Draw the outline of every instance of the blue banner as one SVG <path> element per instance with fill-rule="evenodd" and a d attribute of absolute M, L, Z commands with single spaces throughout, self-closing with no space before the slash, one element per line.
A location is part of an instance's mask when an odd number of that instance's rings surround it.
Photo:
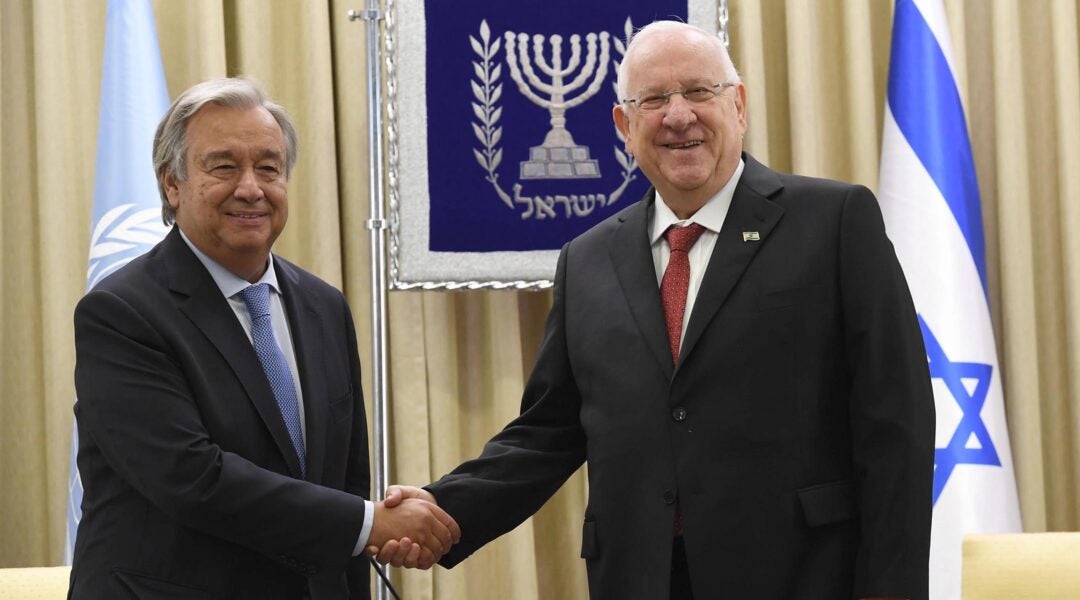
<path fill-rule="evenodd" d="M 496 3 L 476 0 L 453 2 L 426 0 L 427 177 L 430 193 L 429 250 L 441 252 L 476 252 L 554 250 L 600 221 L 641 198 L 650 185 L 624 148 L 612 122 L 617 67 L 622 58 L 628 33 L 657 19 L 687 19 L 687 0 L 639 0 L 614 4 L 559 0 Z M 409 81 L 402 80 L 398 94 L 409 94 Z"/>
<path fill-rule="evenodd" d="M 152 144 L 156 126 L 170 105 L 157 38 L 153 12 L 149 0 L 109 0 L 107 6 L 104 56 L 96 160 L 95 181 L 86 289 L 90 290 L 101 280 L 149 249 L 164 237 L 167 231 L 161 220 L 161 202 L 152 163 Z M 65 562 L 70 564 L 81 510 L 83 489 L 76 462 L 78 439 L 75 429 L 72 441 Z"/>

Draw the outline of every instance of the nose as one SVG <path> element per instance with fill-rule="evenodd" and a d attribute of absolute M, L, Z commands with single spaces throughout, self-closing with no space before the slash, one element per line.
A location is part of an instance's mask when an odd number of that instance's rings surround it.
<path fill-rule="evenodd" d="M 254 168 L 245 168 L 241 172 L 234 194 L 239 199 L 250 202 L 254 202 L 261 199 L 265 196 L 257 178 Z"/>
<path fill-rule="evenodd" d="M 690 102 L 685 99 L 681 94 L 674 94 L 669 98 L 664 117 L 663 122 L 665 126 L 675 130 L 684 130 L 698 120 Z"/>

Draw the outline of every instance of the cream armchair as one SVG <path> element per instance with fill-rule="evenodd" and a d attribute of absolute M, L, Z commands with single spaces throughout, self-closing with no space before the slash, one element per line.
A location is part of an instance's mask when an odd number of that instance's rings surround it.
<path fill-rule="evenodd" d="M 1080 600 L 1080 532 L 966 535 L 963 543 L 962 600 Z"/>
<path fill-rule="evenodd" d="M 6 568 L 0 569 L 0 600 L 64 600 L 67 595 L 70 572 L 70 566 L 55 567 L 23 568 Z"/>

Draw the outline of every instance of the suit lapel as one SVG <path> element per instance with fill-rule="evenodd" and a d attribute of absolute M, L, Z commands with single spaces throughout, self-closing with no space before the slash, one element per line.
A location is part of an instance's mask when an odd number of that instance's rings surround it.
<path fill-rule="evenodd" d="M 324 334 L 320 317 L 310 302 L 309 295 L 303 293 L 295 267 L 275 258 L 275 266 L 283 294 L 303 395 L 307 449 L 307 479 L 315 483 L 321 483 L 326 449 L 323 444 L 327 437 L 326 427 L 328 419 L 328 395 L 325 388 L 326 377 L 321 373 L 326 360 L 322 354 Z"/>
<path fill-rule="evenodd" d="M 610 251 L 610 257 L 634 319 L 645 341 L 666 377 L 670 380 L 674 367 L 667 339 L 667 329 L 648 236 L 648 224 L 649 210 L 655 200 L 655 190 L 650 190 L 643 200 L 626 212 L 624 217 L 620 217 L 621 224 L 613 235 Z"/>
<path fill-rule="evenodd" d="M 179 235 L 175 226 L 162 245 L 168 271 L 170 290 L 188 297 L 180 305 L 180 309 L 202 332 L 215 347 L 236 375 L 276 443 L 293 477 L 300 478 L 299 461 L 265 373 L 251 344 L 236 316 L 209 273 Z"/>
<path fill-rule="evenodd" d="M 680 354 L 680 365 L 690 355 L 707 326 L 726 299 L 755 255 L 766 242 L 769 235 L 783 215 L 783 208 L 767 199 L 783 187 L 775 173 L 744 153 L 745 169 L 733 195 L 732 203 L 716 242 L 694 304 Z M 744 232 L 756 232 L 759 240 L 744 240 Z"/>

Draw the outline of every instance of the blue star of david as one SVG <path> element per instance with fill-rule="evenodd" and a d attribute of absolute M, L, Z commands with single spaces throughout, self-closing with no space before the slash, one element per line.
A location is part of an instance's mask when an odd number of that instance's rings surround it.
<path fill-rule="evenodd" d="M 1000 461 L 990 435 L 980 415 L 985 403 L 991 380 L 992 368 L 991 364 L 954 362 L 948 358 L 923 318 L 918 315 L 926 349 L 931 379 L 941 379 L 962 411 L 962 417 L 947 446 L 943 448 L 935 448 L 935 468 L 933 486 L 933 501 L 935 505 L 956 466 L 963 464 L 1000 466 Z M 962 379 L 974 379 L 977 383 L 970 393 Z M 974 435 L 979 447 L 975 448 L 968 447 L 968 441 Z"/>

